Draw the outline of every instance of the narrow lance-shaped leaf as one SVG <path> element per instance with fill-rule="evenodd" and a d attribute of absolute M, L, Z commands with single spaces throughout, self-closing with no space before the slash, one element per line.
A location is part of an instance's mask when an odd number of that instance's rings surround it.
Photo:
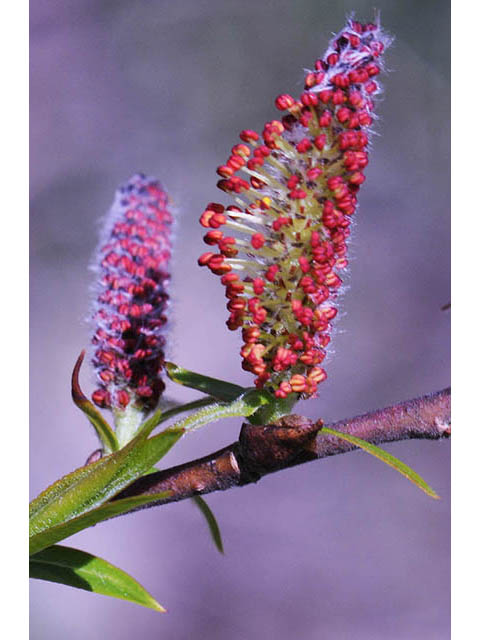
<path fill-rule="evenodd" d="M 216 404 L 216 399 L 208 397 L 207 398 L 203 398 L 181 405 L 177 405 L 166 410 L 159 409 L 141 425 L 139 432 L 146 432 L 151 433 L 154 428 L 170 419 L 178 414 L 209 406 Z"/>
<path fill-rule="evenodd" d="M 193 500 L 201 512 L 204 516 L 206 521 L 209 528 L 210 533 L 214 543 L 220 553 L 224 553 L 223 544 L 220 529 L 214 514 L 205 500 L 200 496 L 194 496 Z"/>
<path fill-rule="evenodd" d="M 200 391 L 223 401 L 233 401 L 246 391 L 241 386 L 190 371 L 170 362 L 166 362 L 165 367 L 167 374 L 171 380 L 177 383 Z"/>
<path fill-rule="evenodd" d="M 433 498 L 439 499 L 438 494 L 413 470 L 401 461 L 386 451 L 366 441 L 359 438 L 324 426 L 318 435 L 329 434 L 349 442 L 355 445 L 379 459 L 383 462 L 390 466 L 403 475 L 428 495 Z"/>
<path fill-rule="evenodd" d="M 78 358 L 73 370 L 71 388 L 72 398 L 77 407 L 85 414 L 95 430 L 97 435 L 103 446 L 104 453 L 108 454 L 119 449 L 118 441 L 115 433 L 107 422 L 96 408 L 82 392 L 79 382 L 79 373 L 85 354 L 85 350 L 83 350 Z"/>
<path fill-rule="evenodd" d="M 124 571 L 100 558 L 83 551 L 68 547 L 60 546 L 54 546 L 40 552 L 30 559 L 30 577 L 54 582 L 100 594 L 122 599 L 161 612 L 166 611 L 149 593 L 146 589 Z"/>

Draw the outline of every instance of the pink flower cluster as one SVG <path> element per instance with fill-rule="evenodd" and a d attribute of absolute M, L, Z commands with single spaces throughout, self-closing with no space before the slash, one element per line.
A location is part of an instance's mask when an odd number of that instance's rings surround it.
<path fill-rule="evenodd" d="M 155 406 L 164 387 L 160 374 L 164 361 L 164 339 L 162 335 L 169 298 L 166 289 L 169 278 L 168 265 L 171 253 L 170 236 L 172 217 L 168 209 L 168 199 L 159 182 L 138 173 L 117 190 L 114 202 L 106 220 L 96 267 L 98 278 L 93 319 L 95 331 L 92 341 L 94 346 L 93 362 L 99 385 L 92 395 L 93 401 L 100 407 L 123 409 L 132 402 L 141 409 L 149 409 Z"/>
<path fill-rule="evenodd" d="M 216 169 L 221 178 L 217 186 L 236 200 L 234 205 L 208 204 L 200 219 L 201 225 L 208 229 L 203 241 L 212 248 L 199 258 L 199 263 L 218 275 L 226 289 L 229 329 L 241 328 L 244 344 L 241 350 L 243 368 L 256 374 L 256 386 L 269 389 L 282 399 L 295 392 L 307 397 L 316 393 L 318 384 L 327 377 L 322 364 L 330 338 L 331 322 L 337 313 L 335 302 L 342 284 L 340 273 L 347 265 L 347 243 L 351 219 L 357 207 L 357 192 L 365 179 L 364 170 L 368 163 L 368 142 L 374 107 L 373 98 L 380 90 L 376 78 L 381 69 L 380 57 L 390 41 L 378 24 L 363 24 L 350 20 L 342 31 L 332 39 L 324 57 L 316 61 L 314 69 L 306 74 L 304 91 L 298 99 L 283 93 L 274 102 L 285 115 L 266 124 L 261 135 L 251 130 L 243 130 L 226 163 Z"/>

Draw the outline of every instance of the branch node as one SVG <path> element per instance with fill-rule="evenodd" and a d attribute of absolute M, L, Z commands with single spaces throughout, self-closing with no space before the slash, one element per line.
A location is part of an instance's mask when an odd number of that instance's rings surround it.
<path fill-rule="evenodd" d="M 239 437 L 238 456 L 241 472 L 240 485 L 258 481 L 262 476 L 294 465 L 313 460 L 317 457 L 316 448 L 316 437 L 323 424 L 321 420 L 313 423 L 307 418 L 294 414 L 280 419 L 275 423 L 268 425 L 255 425 L 244 423 Z"/>

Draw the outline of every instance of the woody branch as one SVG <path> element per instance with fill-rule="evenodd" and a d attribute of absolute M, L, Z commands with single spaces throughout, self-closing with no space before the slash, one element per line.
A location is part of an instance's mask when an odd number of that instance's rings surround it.
<path fill-rule="evenodd" d="M 140 478 L 118 495 L 115 499 L 152 494 L 168 491 L 171 495 L 161 500 L 148 504 L 145 508 L 182 500 L 198 495 L 245 485 L 259 480 L 265 475 L 307 462 L 352 451 L 358 448 L 339 438 L 321 433 L 323 424 L 321 420 L 314 422 L 302 416 L 293 415 L 283 418 L 275 424 L 259 426 L 244 423 L 238 441 L 205 457 Z M 369 413 L 329 425 L 333 429 L 361 438 L 373 444 L 377 444 L 410 439 L 442 439 L 450 436 L 450 388 Z"/>

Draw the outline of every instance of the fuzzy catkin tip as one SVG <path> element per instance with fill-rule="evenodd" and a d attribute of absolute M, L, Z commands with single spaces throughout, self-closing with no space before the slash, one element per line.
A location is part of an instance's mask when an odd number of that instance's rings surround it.
<path fill-rule="evenodd" d="M 306 397 L 316 394 L 318 384 L 327 377 L 321 366 L 330 337 L 331 322 L 337 313 L 336 301 L 342 284 L 340 273 L 348 264 L 346 256 L 351 219 L 357 208 L 357 192 L 365 179 L 364 170 L 368 163 L 369 134 L 374 114 L 373 98 L 381 91 L 376 78 L 381 70 L 381 57 L 390 40 L 377 23 L 363 24 L 350 19 L 345 28 L 332 39 L 324 56 L 316 61 L 313 70 L 306 73 L 304 91 L 298 99 L 284 93 L 276 98 L 275 107 L 285 113 L 281 119 L 266 123 L 261 135 L 251 129 L 240 132 L 241 143 L 234 146 L 226 163 L 216 169 L 221 178 L 216 186 L 234 198 L 236 205 L 208 204 L 200 219 L 201 225 L 209 230 L 203 239 L 212 249 L 200 257 L 198 262 L 220 277 L 226 288 L 229 330 L 241 328 L 244 344 L 241 350 L 243 368 L 256 375 L 256 385 L 271 390 L 281 399 L 294 392 Z"/>
<path fill-rule="evenodd" d="M 91 397 L 99 407 L 123 410 L 130 405 L 147 411 L 155 406 L 165 386 L 160 376 L 163 367 L 165 339 L 163 335 L 169 298 L 167 291 L 169 276 L 168 266 L 171 253 L 171 234 L 172 217 L 168 207 L 168 198 L 157 179 L 137 174 L 117 190 L 113 204 L 106 218 L 96 262 L 97 281 L 95 287 L 96 298 L 92 315 L 94 330 L 92 341 L 94 348 L 92 361 L 98 381 L 98 387 Z"/>

